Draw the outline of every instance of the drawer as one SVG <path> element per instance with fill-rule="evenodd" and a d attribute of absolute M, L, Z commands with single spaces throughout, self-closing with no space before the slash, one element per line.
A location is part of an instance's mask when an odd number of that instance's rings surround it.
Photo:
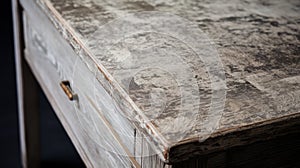
<path fill-rule="evenodd" d="M 63 124 L 84 161 L 88 167 L 140 167 L 140 165 L 133 156 L 135 152 L 135 130 L 129 123 L 125 116 L 121 116 L 116 108 L 115 104 L 109 95 L 101 85 L 95 78 L 95 73 L 89 71 L 86 64 L 82 62 L 81 58 L 77 55 L 57 31 L 45 15 L 36 8 L 34 10 L 26 11 L 23 16 L 24 24 L 26 53 L 25 57 L 55 110 L 57 115 Z M 60 82 L 66 80 L 70 81 L 71 90 L 78 96 L 74 101 L 70 101 L 60 87 Z"/>
<path fill-rule="evenodd" d="M 194 10 L 183 12 L 194 6 L 203 4 L 169 2 L 163 5 L 141 2 L 112 3 L 108 1 L 94 0 L 89 1 L 71 0 L 18 0 L 25 11 L 26 58 L 60 119 L 84 161 L 90 167 L 205 167 L 228 161 L 228 153 L 232 161 L 232 147 L 247 145 L 259 141 L 263 141 L 290 133 L 295 133 L 299 124 L 299 75 L 297 63 L 297 53 L 293 52 L 298 43 L 296 31 L 298 15 L 294 9 L 295 3 L 286 3 L 284 12 L 276 10 L 283 4 L 277 3 L 267 7 L 273 14 L 261 13 L 267 16 L 267 24 L 254 24 L 253 19 L 261 19 L 261 15 L 243 5 L 238 8 L 228 8 L 229 15 L 223 16 L 224 12 L 216 12 L 212 9 L 220 5 L 218 1 L 209 5 L 205 17 Z M 75 100 L 70 101 L 58 84 L 66 80 L 70 82 L 70 88 L 75 95 Z M 227 18 L 239 16 L 241 8 L 246 15 L 243 20 L 236 19 L 228 30 L 228 23 L 233 21 Z M 246 32 L 250 32 L 254 29 L 262 30 L 249 35 L 233 31 L 242 29 Z M 265 5 L 252 1 L 249 6 L 266 9 Z M 229 150 L 213 159 L 209 159 L 211 155 L 225 149 Z M 153 75 L 147 69 L 161 69 L 166 76 L 155 70 Z M 181 79 L 177 80 L 176 74 L 169 71 L 171 69 L 177 70 Z M 210 16 L 214 17 L 218 16 L 221 20 L 206 20 Z M 183 63 L 189 67 L 187 71 L 178 64 Z M 198 30 L 200 21 L 204 32 Z M 213 39 L 206 38 L 206 33 L 212 35 Z M 252 35 L 265 38 L 255 40 Z M 159 115 L 151 120 L 151 113 Z M 263 33 L 272 29 L 274 33 Z M 202 60 L 196 60 L 198 54 Z M 288 12 L 291 17 L 284 17 Z M 149 60 L 142 60 L 142 58 L 152 58 Z M 191 89 L 189 83 L 196 87 Z M 179 18 L 171 15 L 178 14 Z M 243 22 L 242 28 L 239 22 Z"/>

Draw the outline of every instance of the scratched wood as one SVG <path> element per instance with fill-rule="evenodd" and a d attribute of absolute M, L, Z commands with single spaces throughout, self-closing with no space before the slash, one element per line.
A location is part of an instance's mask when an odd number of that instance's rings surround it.
<path fill-rule="evenodd" d="M 100 111 L 93 115 L 83 115 L 90 121 L 97 117 L 101 117 L 110 124 L 112 133 L 119 143 L 124 143 L 129 152 L 134 156 L 143 151 L 143 145 L 150 149 L 146 155 L 157 154 L 135 160 L 145 167 L 159 158 L 162 161 L 170 164 L 184 160 L 195 155 L 201 155 L 239 145 L 243 145 L 297 131 L 297 129 L 288 129 L 299 123 L 300 109 L 300 75 L 299 42 L 300 2 L 279 0 L 273 1 L 240 1 L 232 0 L 226 1 L 218 0 L 213 2 L 173 1 L 115 1 L 111 2 L 96 0 L 21 0 L 23 5 L 29 12 L 31 4 L 37 4 L 47 16 L 56 29 L 72 48 L 80 62 L 82 61 L 85 66 L 77 66 L 64 75 L 72 75 L 72 80 L 77 81 L 79 98 L 83 96 L 85 100 L 82 106 L 89 108 L 94 105 Z M 194 116 L 186 116 L 178 110 L 180 103 L 176 90 L 172 86 L 173 80 L 163 73 L 157 72 L 163 80 L 158 80 L 155 86 L 169 88 L 170 92 L 167 92 L 167 98 L 173 97 L 172 101 L 162 113 L 148 108 L 149 103 L 146 99 L 150 89 L 142 79 L 142 75 L 154 80 L 147 71 L 135 78 L 130 92 L 124 92 L 125 87 L 122 83 L 122 79 L 126 79 L 128 70 L 120 68 L 120 62 L 128 52 L 117 46 L 111 46 L 102 41 L 101 26 L 126 14 L 141 11 L 155 11 L 153 10 L 172 13 L 192 21 L 212 39 L 221 58 L 226 78 L 226 99 L 224 111 L 218 123 L 218 128 L 204 141 L 199 142 L 199 134 L 202 130 L 201 124 L 205 118 L 205 113 L 200 113 Z M 193 54 L 186 51 L 186 47 L 177 41 L 149 33 L 145 37 L 154 41 L 151 47 L 159 49 L 167 47 L 161 44 L 170 44 L 169 52 L 180 53 L 185 58 L 194 58 Z M 209 102 L 209 84 L 203 71 L 203 63 L 188 61 L 192 66 L 193 74 L 185 74 L 194 76 L 197 83 L 201 83 L 204 103 L 203 111 L 207 110 L 206 106 Z M 132 46 L 138 46 L 143 49 L 150 46 L 136 43 L 144 37 L 137 36 L 132 39 Z M 113 54 L 104 54 L 100 44 L 109 45 Z M 97 120 L 95 125 L 84 120 L 85 124 L 92 129 L 100 126 Z M 105 99 L 114 103 L 116 107 L 109 108 Z M 114 74 L 124 74 L 120 81 Z M 92 140 L 97 133 L 90 132 Z M 106 35 L 118 36 L 107 32 L 102 32 Z M 136 139 L 134 135 L 138 135 L 145 138 Z M 147 121 L 154 115 L 156 120 Z M 85 88 L 95 87 L 95 93 L 90 89 Z M 176 121 L 183 121 L 176 124 L 169 124 Z M 63 61 L 66 58 L 57 57 Z M 81 69 L 86 66 L 86 71 Z M 108 111 L 113 108 L 117 110 Z M 158 167 L 164 165 L 159 163 Z M 74 61 L 72 65 L 77 65 Z M 98 97 L 102 101 L 97 101 Z M 64 65 L 60 65 L 65 69 Z"/>
<path fill-rule="evenodd" d="M 90 88 L 84 83 L 76 83 L 81 79 L 72 79 L 72 87 L 80 99 L 74 102 L 69 101 L 59 85 L 61 81 L 69 79 L 72 75 L 74 66 L 75 65 L 81 69 L 80 73 L 84 73 L 87 69 L 82 62 L 76 60 L 76 55 L 68 45 L 59 35 L 51 25 L 42 19 L 47 19 L 35 9 L 31 8 L 40 15 L 31 15 L 27 14 L 25 26 L 26 52 L 26 58 L 47 96 L 68 133 L 84 161 L 88 167 L 140 167 L 133 158 L 130 161 L 130 154 L 123 150 L 128 147 L 117 141 L 118 137 L 115 131 L 110 129 L 109 123 L 101 117 L 97 116 L 99 110 L 96 105 L 91 104 L 88 97 L 82 93 L 86 89 L 83 87 Z M 91 76 L 86 75 L 80 75 L 80 76 L 90 80 Z M 45 23 L 41 25 L 35 24 L 32 20 L 39 21 L 35 23 Z M 83 91 L 78 90 L 78 85 L 82 87 Z M 70 57 L 60 57 L 63 55 L 67 55 Z M 94 121 L 98 125 L 93 125 Z"/>

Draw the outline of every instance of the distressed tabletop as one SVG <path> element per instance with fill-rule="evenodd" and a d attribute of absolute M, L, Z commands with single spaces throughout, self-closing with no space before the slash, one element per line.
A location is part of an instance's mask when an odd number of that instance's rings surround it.
<path fill-rule="evenodd" d="M 114 1 L 98 0 L 38 0 L 38 4 L 44 9 L 57 28 L 70 43 L 74 50 L 80 55 L 83 60 L 88 56 L 92 58 L 91 60 L 99 65 L 96 75 L 104 74 L 110 86 L 123 89 L 124 93 L 117 89 L 111 92 L 112 96 L 117 95 L 119 103 L 125 100 L 140 110 L 134 122 L 149 122 L 152 126 L 140 128 L 145 130 L 150 129 L 160 137 L 155 140 L 162 151 L 168 148 L 169 156 L 175 160 L 189 152 L 199 153 L 251 142 L 263 137 L 268 138 L 275 136 L 279 130 L 298 120 L 300 113 L 300 0 L 221 0 L 209 1 L 170 0 L 164 1 L 156 0 L 134 1 L 118 0 Z M 222 72 L 214 74 L 208 72 L 205 60 L 197 59 L 197 53 L 186 44 L 174 37 L 158 32 L 131 32 L 124 37 L 114 26 L 133 25 L 134 30 L 138 30 L 139 22 L 125 15 L 141 12 L 140 16 L 148 16 L 144 11 L 164 12 L 172 20 L 172 14 L 190 21 L 199 29 L 211 43 L 209 43 L 220 59 L 220 65 Z M 144 62 L 135 64 L 137 69 L 146 65 L 152 65 L 159 64 L 160 58 L 169 60 L 168 64 L 178 69 L 183 68 L 178 80 L 163 68 L 153 68 L 149 67 L 131 76 L 132 66 L 126 67 L 123 61 L 136 56 L 143 58 Z M 225 87 L 212 89 L 211 75 L 216 76 L 224 74 Z M 194 83 L 199 90 L 186 89 L 182 92 L 192 93 L 183 100 L 179 87 L 194 88 Z M 178 56 L 188 65 L 189 72 L 185 70 L 178 60 L 172 58 Z M 219 108 L 216 113 L 210 113 L 210 108 L 213 100 Z M 205 128 L 205 121 L 215 119 L 215 125 Z M 213 97 L 215 91 L 220 91 L 220 97 Z M 159 23 L 160 19 L 154 18 L 152 22 Z M 206 45 L 205 44 L 199 44 L 199 48 Z M 173 25 L 166 25 L 171 29 Z M 188 28 L 186 33 L 192 32 Z M 155 102 L 150 99 L 156 97 Z M 245 134 L 242 130 L 249 130 Z"/>

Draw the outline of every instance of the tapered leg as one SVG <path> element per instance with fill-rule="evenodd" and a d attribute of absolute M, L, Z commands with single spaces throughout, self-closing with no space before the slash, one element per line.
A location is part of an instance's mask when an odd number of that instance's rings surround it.
<path fill-rule="evenodd" d="M 14 23 L 14 35 L 15 55 L 16 69 L 17 85 L 18 101 L 19 121 L 21 149 L 21 153 L 22 165 L 25 168 L 34 168 L 39 167 L 39 155 L 40 151 L 39 136 L 39 91 L 37 82 L 32 73 L 28 65 L 25 61 L 23 52 L 24 50 L 24 46 L 22 26 L 21 7 L 17 0 L 12 0 L 12 7 Z"/>

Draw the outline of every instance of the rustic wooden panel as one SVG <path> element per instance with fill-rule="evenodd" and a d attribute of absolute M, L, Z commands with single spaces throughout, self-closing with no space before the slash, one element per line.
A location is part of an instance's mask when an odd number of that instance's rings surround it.
<path fill-rule="evenodd" d="M 99 69 L 99 74 L 103 74 L 101 81 L 104 87 L 110 91 L 117 100 L 129 102 L 124 105 L 123 112 L 132 115 L 131 110 L 138 110 L 133 113 L 141 116 L 140 124 L 135 124 L 137 128 L 151 137 L 153 143 L 160 152 L 161 159 L 175 161 L 185 154 L 192 153 L 188 150 L 173 151 L 174 160 L 165 155 L 170 147 L 195 142 L 199 139 L 197 132 L 201 127 L 196 126 L 188 130 L 178 129 L 177 135 L 188 134 L 179 144 L 169 142 L 176 142 L 176 136 L 169 137 L 165 131 L 169 124 L 171 115 L 162 115 L 146 127 L 141 129 L 145 115 L 141 114 L 134 103 L 123 93 L 116 82 L 109 73 L 113 72 L 118 63 L 104 55 L 97 45 L 98 37 L 93 35 L 101 26 L 110 21 L 127 13 L 148 10 L 164 11 L 173 13 L 188 19 L 195 23 L 213 39 L 221 56 L 225 70 L 227 86 L 227 92 L 225 110 L 219 123 L 219 128 L 211 137 L 219 136 L 230 140 L 230 133 L 240 130 L 245 130 L 253 128 L 261 128 L 277 122 L 279 118 L 284 119 L 299 117 L 299 72 L 299 52 L 298 48 L 299 42 L 299 24 L 299 1 L 251 1 L 241 2 L 232 0 L 225 3 L 221 0 L 212 2 L 170 1 L 164 3 L 152 2 L 129 2 L 125 1 L 111 2 L 96 0 L 91 1 L 49 0 L 39 0 L 39 4 L 65 39 L 70 43 L 73 48 L 88 65 L 91 71 L 95 71 L 95 63 Z M 228 147 L 237 145 L 242 141 L 238 140 L 236 143 L 223 144 Z M 194 150 L 211 150 L 202 146 Z M 141 107 L 145 106 L 141 102 L 135 101 Z M 257 133 L 253 132 L 250 136 L 254 137 Z M 133 94 L 130 99 L 135 99 Z M 218 148 L 223 148 L 222 143 Z M 175 150 L 180 148 L 170 148 Z"/>
<path fill-rule="evenodd" d="M 68 133 L 84 161 L 88 167 L 132 167 L 140 167 L 135 162 L 133 158 L 130 162 L 129 154 L 125 155 L 127 151 L 124 151 L 125 146 L 120 143 L 116 140 L 118 136 L 110 127 L 110 123 L 100 116 L 98 114 L 100 109 L 95 105 L 91 104 L 88 97 L 84 97 L 90 92 L 85 92 L 84 87 L 82 92 L 78 90 L 85 85 L 79 85 L 79 83 L 75 83 L 72 86 L 74 90 L 78 95 L 79 99 L 75 102 L 70 102 L 58 84 L 62 81 L 68 79 L 72 80 L 73 67 L 80 67 L 82 71 L 78 75 L 83 76 L 81 73 L 86 69 L 85 65 L 80 61 L 76 61 L 75 54 L 62 38 L 58 36 L 57 32 L 47 22 L 47 18 L 43 19 L 42 15 L 28 15 L 25 27 L 26 35 L 26 58 L 32 68 L 40 83 L 45 91 L 47 96 Z M 89 79 L 92 80 L 88 74 L 84 74 L 85 79 Z M 30 20 L 40 21 L 38 23 L 45 23 L 40 25 Z M 62 55 L 67 55 L 70 57 L 62 57 Z M 94 121 L 97 125 L 91 125 Z"/>
<path fill-rule="evenodd" d="M 300 133 L 296 134 L 291 134 L 275 138 L 267 141 L 257 142 L 250 145 L 241 146 L 222 151 L 204 156 L 200 156 L 193 158 L 191 158 L 186 161 L 180 162 L 173 165 L 174 168 L 225 168 L 232 167 L 237 168 L 241 167 L 245 168 L 262 167 L 270 168 L 277 167 L 284 168 L 295 167 L 299 167 L 300 163 L 297 153 L 300 151 L 299 139 Z M 296 127 L 299 129 L 300 124 Z"/>
<path fill-rule="evenodd" d="M 65 42 L 61 38 L 47 21 L 47 18 L 43 18 L 43 14 L 35 15 L 40 12 L 33 6 L 28 14 L 29 20 L 35 20 L 37 24 L 43 22 L 43 26 L 37 26 L 35 22 L 29 21 L 25 26 L 27 50 L 27 58 L 40 82 L 43 86 L 45 81 L 52 81 L 49 84 L 55 85 L 57 82 L 57 86 L 46 86 L 42 87 L 48 92 L 49 88 L 53 89 L 57 92 L 63 93 L 63 91 L 57 91 L 58 80 L 70 80 L 72 89 L 78 95 L 78 102 L 73 103 L 73 107 L 70 107 L 70 102 L 58 100 L 61 103 L 52 103 L 53 106 L 60 106 L 57 104 L 62 104 L 67 112 L 63 112 L 59 109 L 57 113 L 67 130 L 71 129 L 71 132 L 68 132 L 88 167 L 99 167 L 103 166 L 110 167 L 128 167 L 132 163 L 135 167 L 139 167 L 139 163 L 135 163 L 134 159 L 130 162 L 128 156 L 135 156 L 133 150 L 141 150 L 141 148 L 146 148 L 138 156 L 141 160 L 141 156 L 150 156 L 143 158 L 144 162 L 149 161 L 142 167 L 161 167 L 166 164 L 159 160 L 159 156 L 152 156 L 155 154 L 146 140 L 139 145 L 135 147 L 134 140 L 134 130 L 132 127 L 126 128 L 131 125 L 124 123 L 124 116 L 119 117 L 114 115 L 114 109 L 112 100 L 94 77 L 94 74 L 87 71 L 87 68 Z M 116 124 L 114 128 L 109 128 L 113 135 L 113 139 L 110 139 L 110 134 L 106 134 L 108 127 L 112 127 L 115 122 Z M 53 101 L 54 96 L 49 93 L 48 98 Z M 68 126 L 68 122 L 78 124 L 75 126 Z M 99 157 L 99 153 L 106 153 L 106 156 Z M 55 83 L 53 83 L 54 78 L 58 78 Z M 69 116 L 71 110 L 74 116 Z M 108 122 L 106 118 L 110 119 L 113 122 Z M 104 161 L 107 161 L 115 164 L 109 164 Z M 44 78 L 41 74 L 47 74 Z M 100 102 L 91 101 L 96 99 Z M 68 57 L 63 56 L 68 55 Z"/>
<path fill-rule="evenodd" d="M 32 5 L 37 3 L 55 27 L 76 53 L 70 65 L 77 59 L 86 65 L 87 69 L 75 68 L 75 71 L 65 66 L 67 74 L 79 74 L 77 82 L 79 86 L 77 92 L 85 98 L 81 106 L 86 106 L 90 108 L 94 105 L 98 111 L 99 102 L 91 96 L 93 92 L 89 87 L 96 84 L 95 91 L 104 96 L 100 102 L 105 102 L 106 99 L 116 103 L 118 110 L 110 113 L 102 112 L 95 112 L 98 116 L 103 115 L 115 130 L 116 135 L 114 138 L 120 137 L 120 142 L 126 144 L 129 152 L 135 155 L 150 148 L 146 153 L 153 153 L 157 154 L 136 161 L 142 165 L 150 165 L 157 161 L 157 156 L 164 162 L 174 163 L 191 157 L 205 154 L 234 146 L 252 143 L 258 140 L 263 140 L 296 131 L 293 127 L 299 123 L 300 110 L 299 57 L 299 1 L 288 1 L 278 0 L 270 2 L 266 0 L 258 1 L 217 0 L 213 2 L 175 1 L 169 1 L 162 3 L 155 1 L 145 1 L 129 2 L 124 0 L 111 2 L 98 0 L 21 0 L 23 6 L 30 12 Z M 126 14 L 141 11 L 154 11 L 152 10 L 176 14 L 193 22 L 207 34 L 211 37 L 222 60 L 226 78 L 226 97 L 225 108 L 217 128 L 206 141 L 200 142 L 203 120 L 209 117 L 205 112 L 208 108 L 210 97 L 209 83 L 203 71 L 203 61 L 192 61 L 195 56 L 191 53 L 180 42 L 153 33 L 147 34 L 146 38 L 154 41 L 151 45 L 140 45 L 136 42 L 144 37 L 140 35 L 132 39 L 133 45 L 137 50 L 149 47 L 160 49 L 168 48 L 170 53 L 180 53 L 192 65 L 194 74 L 184 74 L 204 86 L 200 89 L 204 95 L 204 104 L 191 104 L 204 106 L 204 112 L 197 115 L 186 115 L 177 110 L 180 106 L 180 100 L 176 94 L 176 88 L 172 88 L 172 79 L 167 78 L 159 79 L 156 86 L 167 86 L 171 90 L 167 96 L 175 96 L 174 100 L 162 114 L 148 109 L 149 102 L 145 99 L 151 87 L 146 87 L 140 77 L 135 78 L 132 92 L 125 92 L 123 81 L 118 80 L 114 74 L 123 74 L 124 80 L 128 77 L 129 69 L 122 69 L 122 63 L 118 62 L 130 53 L 105 41 L 103 37 L 118 38 L 118 34 L 102 31 L 102 27 L 107 23 Z M 141 142 L 134 137 L 138 134 L 144 136 L 147 143 Z M 104 46 L 111 48 L 112 54 L 106 54 Z M 103 104 L 102 108 L 109 110 L 113 107 Z M 158 117 L 149 122 L 148 118 L 154 115 Z M 134 24 L 136 20 L 128 19 L 128 24 Z M 71 59 L 68 57 L 57 57 L 58 60 Z M 118 123 L 123 123 L 122 131 L 118 128 Z M 82 122 L 93 127 L 87 119 Z M 156 79 L 144 72 L 152 80 Z M 98 135 L 90 131 L 91 136 Z M 183 121 L 172 125 L 175 121 Z M 119 28 L 112 27 L 111 31 Z M 203 165 L 197 161 L 196 165 Z M 176 64 L 173 60 L 170 64 Z M 94 120 L 93 115 L 89 119 Z M 122 135 L 134 135 L 127 137 Z M 286 131 L 284 128 L 291 128 Z M 64 55 L 69 55 L 66 51 Z"/>

